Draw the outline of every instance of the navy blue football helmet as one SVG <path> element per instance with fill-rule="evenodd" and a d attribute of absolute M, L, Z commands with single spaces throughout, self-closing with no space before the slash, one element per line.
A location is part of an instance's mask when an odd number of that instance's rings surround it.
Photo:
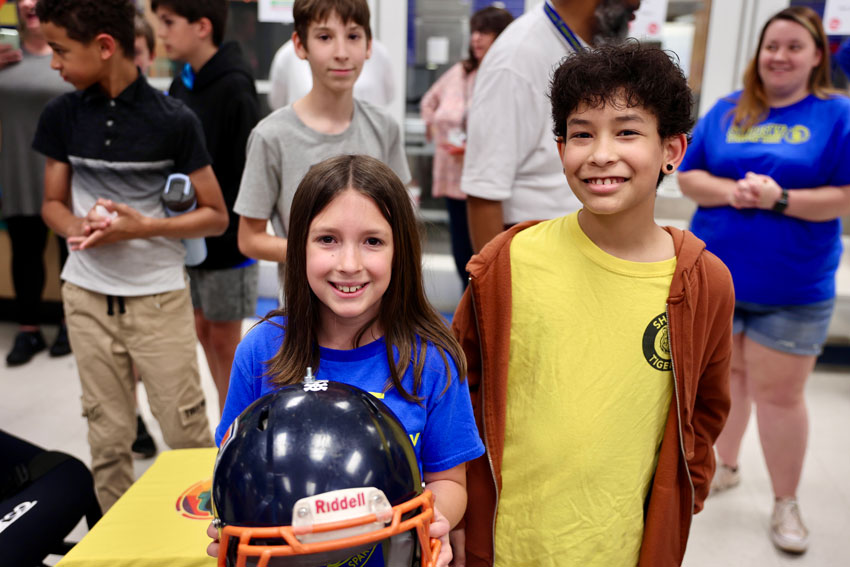
<path fill-rule="evenodd" d="M 218 565 L 222 567 L 265 566 L 310 567 L 363 562 L 374 553 L 383 553 L 384 565 L 435 565 L 440 542 L 429 538 L 429 527 L 433 517 L 433 495 L 424 488 L 413 447 L 402 425 L 388 407 L 362 389 L 340 383 L 313 379 L 309 374 L 304 383 L 288 386 L 255 401 L 234 421 L 221 441 L 212 481 L 213 507 L 221 542 Z"/>

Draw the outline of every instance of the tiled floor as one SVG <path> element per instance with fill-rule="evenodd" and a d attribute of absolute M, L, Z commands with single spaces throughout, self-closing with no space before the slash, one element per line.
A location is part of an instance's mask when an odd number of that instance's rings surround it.
<path fill-rule="evenodd" d="M 767 475 L 753 427 L 745 440 L 741 465 L 743 473 L 742 486 L 708 500 L 705 511 L 695 518 L 685 562 L 685 567 L 767 567 L 782 566 L 841 567 L 850 565 L 850 411 L 850 372 L 819 369 L 810 380 L 808 394 L 811 422 L 810 443 L 802 485 L 799 492 L 803 514 L 812 532 L 811 551 L 800 557 L 784 555 L 774 550 L 767 537 L 771 499 Z M 29 364 L 19 368 L 7 368 L 0 361 L 0 427 L 42 446 L 73 454 L 85 462 L 89 460 L 85 422 L 80 414 L 80 389 L 73 356 L 56 359 L 41 354 Z M 199 347 L 198 351 L 211 422 L 217 422 L 218 410 L 213 385 Z M 11 349 L 15 326 L 0 323 L 0 355 Z M 154 436 L 162 447 L 160 432 L 141 395 L 144 416 Z M 152 463 L 151 459 L 136 462 L 137 475 Z M 81 538 L 86 529 L 81 524 L 72 535 Z M 47 328 L 45 334 L 50 341 L 55 330 Z"/>

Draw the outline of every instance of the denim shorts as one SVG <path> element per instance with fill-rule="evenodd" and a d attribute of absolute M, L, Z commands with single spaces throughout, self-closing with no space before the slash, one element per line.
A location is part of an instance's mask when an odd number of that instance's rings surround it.
<path fill-rule="evenodd" d="M 747 337 L 764 346 L 786 353 L 801 355 L 819 355 L 827 336 L 828 329 L 835 303 L 835 298 L 814 303 L 801 305 L 785 305 L 779 306 L 745 302 L 736 302 L 733 323 L 733 334 L 744 333 Z"/>

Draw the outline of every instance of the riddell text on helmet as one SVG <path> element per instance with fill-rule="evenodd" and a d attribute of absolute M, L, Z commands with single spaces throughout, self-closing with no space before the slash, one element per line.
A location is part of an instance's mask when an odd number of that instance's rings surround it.
<path fill-rule="evenodd" d="M 315 510 L 317 514 L 332 512 L 343 510 L 351 509 L 366 505 L 366 501 L 365 494 L 361 492 L 355 497 L 337 497 L 332 500 L 315 500 Z"/>

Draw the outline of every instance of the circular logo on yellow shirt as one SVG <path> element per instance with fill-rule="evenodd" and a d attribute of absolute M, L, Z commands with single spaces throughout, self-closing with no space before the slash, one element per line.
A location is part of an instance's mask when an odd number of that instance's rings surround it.
<path fill-rule="evenodd" d="M 669 343 L 667 313 L 662 313 L 654 318 L 647 326 L 643 336 L 642 343 L 644 357 L 650 365 L 657 370 L 662 371 L 668 371 L 672 370 L 672 362 Z"/>

